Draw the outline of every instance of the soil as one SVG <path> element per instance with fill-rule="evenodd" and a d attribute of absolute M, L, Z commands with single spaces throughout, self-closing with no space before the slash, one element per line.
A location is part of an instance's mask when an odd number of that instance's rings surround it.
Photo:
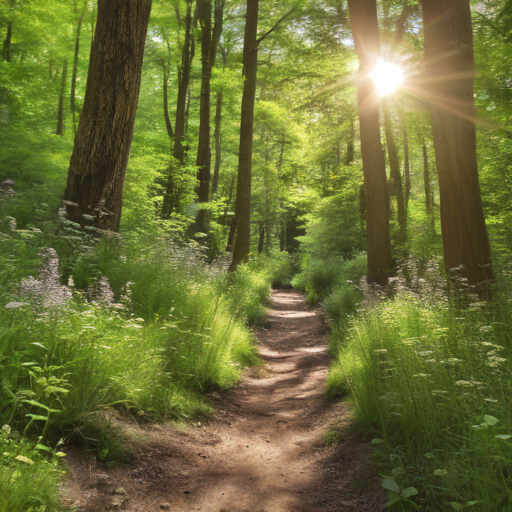
<path fill-rule="evenodd" d="M 126 511 L 149 512 L 163 510 L 178 512 L 372 512 L 384 510 L 385 497 L 380 486 L 380 479 L 371 461 L 371 447 L 354 426 L 352 409 L 348 402 L 337 403 L 326 401 L 324 394 L 329 358 L 324 325 L 319 314 L 306 305 L 303 297 L 296 292 L 280 290 L 273 293 L 272 302 L 265 324 L 256 331 L 264 367 L 249 371 L 237 388 L 229 393 L 211 395 L 217 411 L 214 418 L 205 425 L 198 422 L 187 426 L 129 424 L 124 427 L 137 442 L 133 460 L 128 464 L 112 468 L 99 467 L 93 459 L 77 453 L 68 455 L 70 474 L 65 493 L 79 511 L 89 512 L 104 510 L 111 505 L 113 488 L 123 487 L 130 498 L 122 505 Z"/>

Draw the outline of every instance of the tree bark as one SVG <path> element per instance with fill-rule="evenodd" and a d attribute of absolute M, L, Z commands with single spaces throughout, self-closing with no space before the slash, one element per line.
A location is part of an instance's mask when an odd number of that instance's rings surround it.
<path fill-rule="evenodd" d="M 224 0 L 216 0 L 215 9 L 215 22 L 212 34 L 212 0 L 198 0 L 198 16 L 201 29 L 201 45 L 202 63 L 199 136 L 196 164 L 198 171 L 197 176 L 198 184 L 196 190 L 199 203 L 205 203 L 209 202 L 211 167 L 210 124 L 211 90 L 211 74 L 222 29 Z M 195 229 L 199 232 L 208 232 L 209 211 L 205 209 L 200 209 L 197 216 Z"/>
<path fill-rule="evenodd" d="M 460 276 L 467 278 L 469 285 L 481 285 L 478 289 L 483 290 L 487 281 L 493 278 L 490 248 L 483 214 L 477 166 L 474 94 L 473 89 L 474 66 L 473 45 L 470 5 L 469 0 L 422 0 L 425 57 L 428 85 L 425 89 L 425 95 L 430 102 L 430 108 L 439 185 L 444 261 L 447 274 L 457 267 Z"/>
<path fill-rule="evenodd" d="M 2 52 L 2 59 L 8 62 L 11 62 L 11 48 L 12 34 L 13 22 L 8 20 L 6 37 L 3 43 Z"/>
<path fill-rule="evenodd" d="M 351 111 L 350 118 L 350 125 L 349 136 L 347 144 L 347 150 L 345 162 L 346 164 L 350 164 L 354 161 L 355 157 L 354 143 L 355 135 L 354 117 Z"/>
<path fill-rule="evenodd" d="M 246 260 L 250 252 L 250 225 L 251 191 L 252 157 L 255 95 L 256 91 L 258 46 L 257 33 L 259 0 L 247 0 L 247 9 L 244 39 L 243 61 L 244 73 L 244 81 L 241 112 L 238 177 L 236 202 L 235 207 L 235 223 L 236 238 L 230 270 L 234 271 L 242 262 Z"/>
<path fill-rule="evenodd" d="M 376 0 L 349 0 L 349 11 L 356 52 L 359 58 L 359 69 L 358 98 L 361 144 L 365 190 L 367 201 L 367 243 L 368 265 L 368 281 L 385 285 L 392 268 L 391 249 L 389 229 L 389 204 L 384 155 L 381 142 L 379 114 L 379 101 L 375 85 L 369 74 L 373 69 L 380 54 L 380 47 Z"/>
<path fill-rule="evenodd" d="M 68 65 L 67 63 L 67 59 L 64 59 L 63 64 L 60 93 L 59 94 L 59 99 L 57 121 L 57 125 L 56 134 L 62 136 L 64 131 L 64 101 L 65 91 L 67 79 L 67 69 Z"/>
<path fill-rule="evenodd" d="M 402 127 L 403 138 L 404 156 L 404 165 L 403 163 L 404 170 L 405 192 L 405 214 L 407 217 L 408 206 L 410 195 L 411 184 L 410 183 L 410 160 L 409 147 L 408 136 L 407 121 L 405 113 L 402 108 L 402 110 L 400 114 Z"/>
<path fill-rule="evenodd" d="M 170 117 L 169 113 L 168 94 L 168 87 L 169 71 L 167 63 L 163 62 L 163 106 L 165 123 L 168 135 L 172 144 L 174 140 L 174 134 Z"/>
<path fill-rule="evenodd" d="M 67 187 L 64 195 L 69 219 L 84 226 L 91 225 L 97 228 L 118 231 L 120 223 L 124 180 L 129 157 L 140 85 L 145 41 L 152 0 L 98 0 L 98 16 L 94 40 L 92 46 L 85 98 L 69 169 Z"/>

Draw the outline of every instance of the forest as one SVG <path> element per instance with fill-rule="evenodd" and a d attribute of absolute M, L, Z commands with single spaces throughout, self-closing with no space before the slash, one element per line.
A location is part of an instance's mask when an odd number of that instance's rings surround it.
<path fill-rule="evenodd" d="M 332 505 L 266 502 L 265 512 L 394 510 L 512 512 L 512 119 L 512 0 L 77 0 L 0 0 L 0 512 L 100 511 L 108 509 L 261 511 L 246 505 L 195 502 L 195 509 L 159 495 L 154 508 L 136 508 L 136 496 L 126 505 L 83 503 L 64 498 L 75 460 L 90 460 L 107 473 L 135 466 L 146 446 L 127 431 L 190 433 L 206 431 L 249 389 L 272 372 L 271 335 L 309 337 L 298 325 L 269 327 L 283 318 L 321 318 L 328 350 L 318 403 L 333 412 L 319 436 L 326 450 L 346 450 L 353 442 L 368 452 L 364 482 L 332 498 Z M 285 305 L 296 301 L 298 313 L 283 313 Z"/>

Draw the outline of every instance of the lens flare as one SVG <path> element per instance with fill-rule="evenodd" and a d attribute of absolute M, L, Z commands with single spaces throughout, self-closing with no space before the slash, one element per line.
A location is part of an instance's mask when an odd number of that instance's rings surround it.
<path fill-rule="evenodd" d="M 379 96 L 384 96 L 390 93 L 400 86 L 403 79 L 403 73 L 400 67 L 395 64 L 381 60 L 379 60 L 377 65 L 370 75 L 376 85 Z"/>

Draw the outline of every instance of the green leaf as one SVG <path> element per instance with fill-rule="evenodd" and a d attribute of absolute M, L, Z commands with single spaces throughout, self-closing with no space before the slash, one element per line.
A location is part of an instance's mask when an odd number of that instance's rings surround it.
<path fill-rule="evenodd" d="M 402 500 L 401 499 L 399 496 L 398 496 L 390 499 L 385 505 L 386 508 L 390 508 L 392 506 L 396 503 Z"/>
<path fill-rule="evenodd" d="M 484 415 L 484 423 L 488 425 L 488 426 L 492 426 L 496 425 L 499 421 L 498 419 L 492 416 L 488 415 Z"/>
<path fill-rule="evenodd" d="M 398 494 L 400 493 L 400 488 L 396 482 L 392 479 L 390 478 L 386 478 L 381 482 L 381 486 L 385 489 L 394 492 Z"/>
<path fill-rule="evenodd" d="M 466 503 L 466 507 L 470 507 L 480 503 L 482 501 L 480 500 L 476 501 L 469 501 Z"/>
<path fill-rule="evenodd" d="M 34 465 L 34 461 L 22 455 L 19 455 L 15 457 L 15 460 L 28 464 L 32 465 L 33 463 Z"/>
<path fill-rule="evenodd" d="M 64 452 L 60 451 L 58 452 L 57 453 L 56 451 L 55 456 L 60 457 L 64 457 L 67 455 Z"/>
<path fill-rule="evenodd" d="M 32 418 L 32 420 L 48 421 L 48 417 L 41 416 L 39 415 L 32 414 L 28 414 L 25 416 Z"/>
<path fill-rule="evenodd" d="M 462 504 L 457 502 L 450 502 L 450 504 L 454 509 L 455 510 L 459 511 L 464 509 L 465 507 L 466 509 L 465 505 Z"/>
<path fill-rule="evenodd" d="M 38 443 L 35 447 L 36 450 L 40 450 L 44 451 L 51 452 L 51 449 L 48 447 L 44 445 Z"/>
<path fill-rule="evenodd" d="M 38 342 L 33 342 L 30 344 L 37 346 L 38 346 L 46 350 L 48 350 L 47 347 L 46 347 L 42 344 Z"/>
<path fill-rule="evenodd" d="M 432 473 L 436 476 L 446 476 L 448 475 L 448 471 L 444 469 L 437 469 Z"/>
<path fill-rule="evenodd" d="M 503 440 L 507 440 L 512 438 L 512 435 L 496 435 L 495 438 L 498 439 Z"/>
<path fill-rule="evenodd" d="M 472 428 L 476 430 L 484 430 L 488 429 L 489 425 L 487 423 L 483 423 L 478 425 L 473 425 Z"/>
<path fill-rule="evenodd" d="M 412 487 L 408 487 L 402 491 L 402 497 L 405 499 L 407 499 L 413 496 L 418 494 L 418 490 L 416 488 Z"/>
<path fill-rule="evenodd" d="M 50 409 L 49 407 L 34 400 L 24 400 L 21 402 L 31 405 L 42 408 L 48 411 L 50 411 Z"/>
<path fill-rule="evenodd" d="M 371 444 L 383 444 L 384 442 L 384 440 L 379 438 L 374 438 L 373 440 L 372 438 Z"/>

